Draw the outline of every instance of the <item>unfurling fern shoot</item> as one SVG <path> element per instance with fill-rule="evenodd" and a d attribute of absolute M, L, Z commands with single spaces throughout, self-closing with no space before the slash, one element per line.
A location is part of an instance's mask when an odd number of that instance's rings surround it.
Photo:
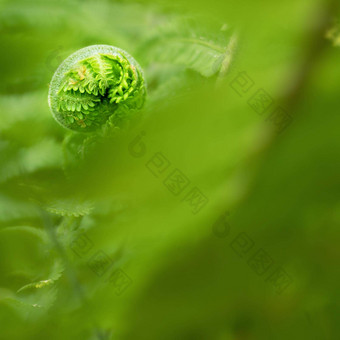
<path fill-rule="evenodd" d="M 59 66 L 52 79 L 49 91 L 49 105 L 53 116 L 61 125 L 69 129 L 80 132 L 91 132 L 108 123 L 113 126 L 118 127 L 134 113 L 142 108 L 146 97 L 146 89 L 143 71 L 137 62 L 126 52 L 118 48 L 107 45 L 94 45 L 79 50 L 70 56 Z"/>

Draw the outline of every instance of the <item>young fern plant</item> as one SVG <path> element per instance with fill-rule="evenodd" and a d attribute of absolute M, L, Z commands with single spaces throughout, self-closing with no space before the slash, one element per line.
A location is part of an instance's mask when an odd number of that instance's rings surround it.
<path fill-rule="evenodd" d="M 136 60 L 123 50 L 109 45 L 92 45 L 77 51 L 67 58 L 59 67 L 53 76 L 50 86 L 48 100 L 53 117 L 64 127 L 79 132 L 92 132 L 106 124 L 120 128 L 134 113 L 142 108 L 146 98 L 146 84 L 143 72 Z"/>

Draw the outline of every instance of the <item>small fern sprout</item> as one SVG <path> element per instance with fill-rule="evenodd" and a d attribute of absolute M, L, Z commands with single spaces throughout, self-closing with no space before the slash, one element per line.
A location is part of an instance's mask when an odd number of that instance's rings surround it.
<path fill-rule="evenodd" d="M 146 98 L 146 88 L 143 71 L 137 62 L 126 52 L 118 48 L 107 45 L 92 45 L 79 50 L 67 58 L 56 71 L 51 81 L 48 99 L 53 118 L 64 127 L 79 132 L 91 132 L 101 127 L 105 124 L 119 128 L 135 112 L 142 108 Z"/>

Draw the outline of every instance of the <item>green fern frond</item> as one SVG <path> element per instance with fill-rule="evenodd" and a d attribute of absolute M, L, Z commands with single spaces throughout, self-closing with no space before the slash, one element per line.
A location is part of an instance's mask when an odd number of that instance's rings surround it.
<path fill-rule="evenodd" d="M 93 205 L 92 203 L 88 201 L 84 201 L 82 202 L 76 199 L 64 199 L 62 200 L 58 200 L 51 202 L 46 206 L 46 210 L 54 214 L 62 216 L 77 217 L 84 216 L 90 214 L 93 209 Z"/>
<path fill-rule="evenodd" d="M 39 289 L 51 286 L 52 285 L 61 277 L 64 270 L 64 266 L 61 262 L 60 260 L 56 260 L 53 265 L 51 272 L 48 279 L 35 282 L 25 285 L 18 290 L 17 293 L 28 290 L 33 289 Z"/>
<path fill-rule="evenodd" d="M 93 94 L 77 92 L 78 91 L 74 89 L 65 91 L 65 90 L 59 92 L 58 99 L 58 109 L 62 111 L 81 112 L 85 114 L 89 114 L 91 110 L 95 107 L 100 100 Z"/>
<path fill-rule="evenodd" d="M 220 29 L 217 33 L 213 34 L 208 30 L 203 28 L 205 26 L 198 26 L 194 21 L 186 20 L 180 16 L 179 18 L 173 18 L 159 28 L 159 32 L 155 32 L 141 47 L 140 50 L 147 51 L 145 54 L 145 60 L 159 63 L 182 66 L 195 71 L 206 77 L 210 77 L 217 73 L 221 70 L 223 62 L 226 56 L 233 54 L 234 50 L 230 49 L 230 41 L 234 38 L 230 28 L 224 25 Z"/>
<path fill-rule="evenodd" d="M 113 117 L 116 110 L 129 99 L 138 97 L 143 104 L 146 93 L 145 88 L 144 76 L 140 67 L 135 60 L 124 51 L 114 47 L 103 45 L 95 45 L 83 49 L 70 56 L 59 68 L 54 76 L 50 87 L 49 100 L 50 107 L 53 115 L 58 122 L 65 127 L 81 132 L 92 131 L 103 125 L 108 121 L 109 117 Z M 142 105 L 135 107 L 130 104 L 138 103 L 134 101 L 129 101 L 128 109 L 140 109 Z"/>
<path fill-rule="evenodd" d="M 54 282 L 52 280 L 48 279 L 49 280 L 45 280 L 29 284 L 26 285 L 20 288 L 17 292 L 18 293 L 19 293 L 25 290 L 32 289 L 32 288 L 39 289 L 50 285 Z"/>

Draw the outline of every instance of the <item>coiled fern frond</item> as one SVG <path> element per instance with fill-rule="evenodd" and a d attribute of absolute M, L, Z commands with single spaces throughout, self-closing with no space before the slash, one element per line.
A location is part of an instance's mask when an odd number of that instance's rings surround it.
<path fill-rule="evenodd" d="M 52 78 L 49 94 L 49 104 L 53 117 L 63 126 L 74 131 L 85 132 L 94 131 L 108 122 L 112 125 L 117 127 L 134 112 L 142 108 L 145 100 L 146 90 L 143 71 L 137 62 L 126 52 L 118 48 L 107 45 L 94 45 L 79 50 L 67 58 L 59 67 Z"/>

